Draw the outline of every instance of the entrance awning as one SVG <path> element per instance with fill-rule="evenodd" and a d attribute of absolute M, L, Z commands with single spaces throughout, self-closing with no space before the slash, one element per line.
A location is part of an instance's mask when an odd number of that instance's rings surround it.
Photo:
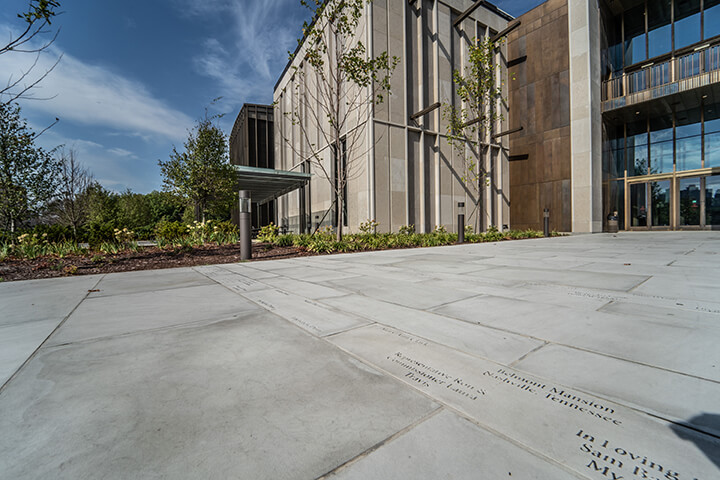
<path fill-rule="evenodd" d="M 239 190 L 250 190 L 252 202 L 259 204 L 263 204 L 273 200 L 283 195 L 306 185 L 310 181 L 311 175 L 308 173 L 304 173 L 236 165 L 232 165 L 235 169 Z"/>

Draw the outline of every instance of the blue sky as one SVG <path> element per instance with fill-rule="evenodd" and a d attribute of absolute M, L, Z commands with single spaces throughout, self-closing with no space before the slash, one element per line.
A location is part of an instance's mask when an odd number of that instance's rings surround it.
<path fill-rule="evenodd" d="M 126 0 L 119 2 L 96 0 L 60 0 L 62 14 L 52 22 L 61 32 L 50 50 L 41 56 L 35 73 L 47 68 L 62 54 L 62 60 L 33 93 L 36 97 L 50 100 L 26 100 L 21 103 L 23 114 L 37 133 L 58 118 L 60 122 L 41 136 L 38 142 L 47 149 L 63 144 L 76 150 L 79 158 L 105 188 L 118 191 L 129 188 L 142 194 L 161 187 L 162 183 L 157 161 L 167 159 L 173 145 L 181 148 L 188 131 L 216 97 L 223 97 L 209 112 L 226 114 L 220 123 L 228 135 L 242 103 L 267 103 L 272 101 L 272 88 L 287 62 L 287 50 L 294 50 L 307 11 L 298 0 Z M 0 38 L 3 42 L 24 25 L 15 14 L 27 10 L 28 0 L 3 0 L 0 12 Z M 0 82 L 7 83 L 8 76 L 27 70 L 35 57 L 27 54 L 12 53 L 0 56 Z M 493 3 L 513 15 L 519 15 L 543 2 L 539 0 L 502 0 Z"/>

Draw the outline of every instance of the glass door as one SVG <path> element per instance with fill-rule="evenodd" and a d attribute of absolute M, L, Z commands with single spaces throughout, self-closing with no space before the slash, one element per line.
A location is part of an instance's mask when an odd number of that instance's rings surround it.
<path fill-rule="evenodd" d="M 704 222 L 704 227 L 715 229 L 720 229 L 720 175 L 713 176 L 709 176 L 704 178 L 704 205 L 705 209 Z"/>
<path fill-rule="evenodd" d="M 647 183 L 635 183 L 630 185 L 630 227 L 647 227 L 647 218 L 648 214 L 647 209 Z"/>

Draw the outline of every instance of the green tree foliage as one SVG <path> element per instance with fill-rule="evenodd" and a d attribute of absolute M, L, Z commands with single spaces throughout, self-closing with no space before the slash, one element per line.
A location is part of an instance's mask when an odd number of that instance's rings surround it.
<path fill-rule="evenodd" d="M 59 2 L 55 0 L 29 0 L 27 11 L 16 14 L 23 21 L 24 27 L 16 37 L 11 36 L 5 45 L 0 44 L 0 55 L 12 53 L 26 53 L 36 54 L 36 59 L 32 66 L 25 71 L 19 72 L 10 77 L 6 85 L 0 87 L 0 103 L 9 104 L 23 98 L 32 98 L 30 91 L 38 85 L 54 68 L 60 60 L 60 58 L 47 70 L 39 75 L 31 75 L 41 53 L 49 48 L 56 38 L 58 30 L 49 41 L 44 42 L 38 46 L 37 42 L 33 40 L 50 32 L 47 27 L 51 25 L 53 18 L 58 14 Z"/>
<path fill-rule="evenodd" d="M 474 207 L 468 218 L 471 222 L 474 216 L 477 228 L 481 226 L 480 218 L 484 191 L 487 185 L 490 172 L 485 171 L 481 158 L 481 143 L 502 115 L 495 107 L 495 103 L 502 95 L 502 82 L 497 83 L 500 73 L 500 65 L 494 63 L 495 54 L 502 41 L 493 41 L 489 38 L 472 41 L 469 47 L 468 64 L 464 72 L 454 70 L 453 77 L 458 104 L 447 104 L 444 109 L 444 116 L 448 124 L 447 132 L 449 142 L 463 160 L 463 170 L 460 176 L 474 202 Z"/>
<path fill-rule="evenodd" d="M 337 234 L 338 241 L 342 238 L 344 192 L 350 179 L 355 178 L 364 164 L 361 160 L 365 152 L 359 150 L 365 145 L 366 133 L 362 125 L 357 125 L 357 119 L 369 118 L 374 104 L 382 102 L 390 90 L 390 77 L 399 60 L 383 52 L 374 57 L 356 35 L 361 18 L 369 0 L 301 0 L 301 4 L 311 11 L 314 19 L 311 24 L 305 23 L 303 27 L 303 37 L 299 41 L 304 47 L 303 54 L 309 69 L 296 69 L 298 88 L 308 80 L 318 87 L 303 90 L 308 105 L 313 105 L 305 116 L 304 109 L 297 109 L 287 114 L 294 125 L 298 125 L 304 141 L 300 151 L 290 139 L 285 139 L 286 143 L 300 155 L 303 161 L 309 161 L 328 182 L 335 197 Z M 328 153 L 332 157 L 329 163 L 325 158 Z M 318 132 L 322 142 L 317 142 Z"/>
<path fill-rule="evenodd" d="M 0 225 L 3 229 L 12 233 L 26 221 L 40 214 L 54 195 L 57 183 L 58 164 L 51 153 L 35 145 L 36 134 L 28 127 L 26 121 L 20 117 L 20 106 L 0 103 Z"/>
<path fill-rule="evenodd" d="M 196 220 L 203 221 L 208 217 L 216 217 L 229 212 L 230 207 L 234 199 L 234 193 L 236 186 L 235 171 L 229 163 L 227 136 L 214 122 L 217 116 L 210 117 L 206 114 L 205 118 L 200 120 L 190 133 L 182 151 L 178 152 L 174 146 L 168 161 L 159 161 L 165 190 L 176 194 L 184 198 L 195 208 Z"/>

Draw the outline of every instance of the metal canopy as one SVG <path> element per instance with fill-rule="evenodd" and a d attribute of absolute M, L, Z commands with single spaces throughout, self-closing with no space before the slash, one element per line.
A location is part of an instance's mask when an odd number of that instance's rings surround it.
<path fill-rule="evenodd" d="M 308 173 L 304 173 L 270 169 L 236 165 L 233 165 L 236 171 L 237 183 L 239 190 L 247 190 L 251 192 L 251 198 L 254 203 L 263 204 L 275 199 L 285 194 L 304 186 L 310 181 L 311 175 Z"/>

